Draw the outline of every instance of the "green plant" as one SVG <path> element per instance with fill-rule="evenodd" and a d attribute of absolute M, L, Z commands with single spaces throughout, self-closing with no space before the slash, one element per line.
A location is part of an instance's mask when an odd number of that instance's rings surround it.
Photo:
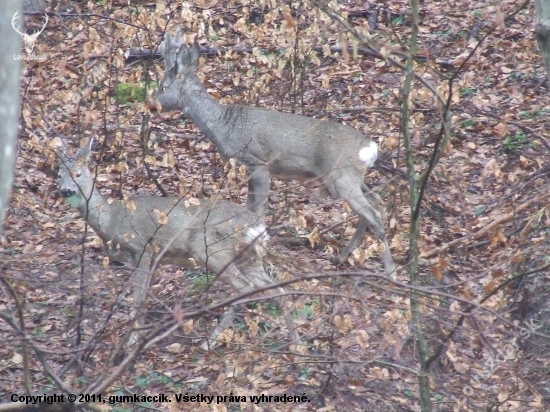
<path fill-rule="evenodd" d="M 200 269 L 190 269 L 185 272 L 186 282 L 190 284 L 190 291 L 200 291 L 204 289 L 213 278 L 214 280 L 214 275 L 209 275 Z"/>
<path fill-rule="evenodd" d="M 485 214 L 487 210 L 487 206 L 483 205 L 479 206 L 477 206 L 474 208 L 474 212 L 476 216 L 484 215 Z"/>
<path fill-rule="evenodd" d="M 391 24 L 392 26 L 401 25 L 403 22 L 403 18 L 402 16 L 398 16 L 391 19 Z"/>
<path fill-rule="evenodd" d="M 311 373 L 310 369 L 305 368 L 304 370 L 303 368 L 299 374 L 299 379 L 302 380 L 306 380 L 310 378 L 311 374 Z"/>
<path fill-rule="evenodd" d="M 461 88 L 460 89 L 460 93 L 461 97 L 467 97 L 471 96 L 475 93 L 475 89 L 468 87 L 463 87 Z"/>
<path fill-rule="evenodd" d="M 529 111 L 523 111 L 519 113 L 520 117 L 525 119 L 529 119 L 533 117 L 533 113 L 532 113 Z"/>
<path fill-rule="evenodd" d="M 505 151 L 508 152 L 513 152 L 518 150 L 522 147 L 521 146 L 527 143 L 527 138 L 524 133 L 520 131 L 521 132 L 519 132 L 512 136 L 506 136 L 503 142 L 503 146 Z"/>
<path fill-rule="evenodd" d="M 523 81 L 527 78 L 526 77 L 524 73 L 519 73 L 515 70 L 511 70 L 513 71 L 510 73 L 509 79 L 515 81 Z"/>
<path fill-rule="evenodd" d="M 319 299 L 315 298 L 316 299 L 312 299 L 309 303 L 305 304 L 303 308 L 299 311 L 299 315 L 307 319 L 312 319 L 316 316 L 313 310 L 311 309 L 315 306 L 320 306 Z"/>
<path fill-rule="evenodd" d="M 84 386 L 88 384 L 89 382 L 88 378 L 83 376 L 81 377 L 77 377 L 73 379 L 73 385 L 76 386 Z"/>
<path fill-rule="evenodd" d="M 218 34 L 219 33 L 211 32 L 207 34 L 207 38 L 211 41 L 218 41 L 220 38 Z"/>
<path fill-rule="evenodd" d="M 474 124 L 474 120 L 472 119 L 468 119 L 461 122 L 461 127 L 464 128 L 472 127 Z"/>
<path fill-rule="evenodd" d="M 163 385 L 168 385 L 174 383 L 172 379 L 164 374 L 159 373 L 154 371 L 150 371 L 148 375 L 143 374 L 137 379 L 136 384 L 141 387 L 147 387 L 153 385 L 151 384 L 159 383 Z"/>

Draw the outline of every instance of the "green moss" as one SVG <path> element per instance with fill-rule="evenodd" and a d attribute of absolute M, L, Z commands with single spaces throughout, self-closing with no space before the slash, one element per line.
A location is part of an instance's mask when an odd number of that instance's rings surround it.
<path fill-rule="evenodd" d="M 120 83 L 114 86 L 114 95 L 115 101 L 119 104 L 124 104 L 134 102 L 141 102 L 145 101 L 147 94 L 147 87 L 145 82 L 141 82 L 137 83 Z M 150 89 L 154 88 L 151 84 Z"/>

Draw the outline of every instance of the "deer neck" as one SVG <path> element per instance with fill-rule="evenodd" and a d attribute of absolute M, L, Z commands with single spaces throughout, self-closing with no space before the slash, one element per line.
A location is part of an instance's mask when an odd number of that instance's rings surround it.
<path fill-rule="evenodd" d="M 82 201 L 77 208 L 83 218 L 89 223 L 92 228 L 99 236 L 103 238 L 103 234 L 107 231 L 110 226 L 111 219 L 110 216 L 110 209 L 111 207 L 104 196 L 94 187 L 88 198 L 83 196 Z"/>
<path fill-rule="evenodd" d="M 231 152 L 232 146 L 230 139 L 233 124 L 229 115 L 231 106 L 221 104 L 209 95 L 206 89 L 200 82 L 198 78 L 193 79 L 191 87 L 187 87 L 183 88 L 184 94 L 182 101 L 182 110 L 191 121 L 200 129 L 203 134 L 217 146 L 220 150 L 223 157 L 227 157 L 225 152 Z"/>

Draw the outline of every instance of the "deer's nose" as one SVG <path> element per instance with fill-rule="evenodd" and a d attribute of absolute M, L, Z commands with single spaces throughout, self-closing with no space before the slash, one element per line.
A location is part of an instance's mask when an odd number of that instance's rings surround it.
<path fill-rule="evenodd" d="M 61 189 L 60 192 L 62 197 L 69 197 L 77 193 L 73 190 L 67 189 Z"/>
<path fill-rule="evenodd" d="M 157 98 L 152 98 L 154 99 L 148 99 L 150 100 L 146 101 L 146 107 L 152 112 L 157 113 L 159 112 L 158 107 L 159 109 L 160 105 L 156 99 Z"/>

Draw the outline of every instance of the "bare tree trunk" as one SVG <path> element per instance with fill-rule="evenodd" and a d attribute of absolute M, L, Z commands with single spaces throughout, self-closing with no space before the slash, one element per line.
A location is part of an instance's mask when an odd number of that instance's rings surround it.
<path fill-rule="evenodd" d="M 550 85 L 550 0 L 535 0 L 535 9 L 536 13 L 535 24 L 535 33 L 543 58 L 543 59 Z"/>
<path fill-rule="evenodd" d="M 21 53 L 21 37 L 12 27 L 11 21 L 15 12 L 21 9 L 21 0 L 1 0 L 0 5 L 0 124 L 0 232 L 9 201 L 12 184 L 17 144 L 17 138 L 19 115 L 19 93 L 20 71 L 20 60 L 16 60 L 14 56 Z"/>
<path fill-rule="evenodd" d="M 415 159 L 410 130 L 410 114 L 409 99 L 413 85 L 414 73 L 413 61 L 418 49 L 418 34 L 420 22 L 419 0 L 410 0 L 413 21 L 409 45 L 409 54 L 406 65 L 405 74 L 405 80 L 401 91 L 403 98 L 401 114 L 401 127 L 406 153 L 407 170 L 410 184 L 410 203 L 411 211 L 410 242 L 408 256 L 410 264 L 409 269 L 410 281 L 413 286 L 420 285 L 419 250 L 420 227 L 421 219 L 419 213 L 421 202 L 421 182 L 416 175 L 415 168 Z M 422 321 L 423 315 L 420 302 L 421 296 L 412 292 L 410 300 L 412 330 L 418 347 L 418 353 L 420 362 L 419 379 L 420 404 L 422 412 L 431 412 L 433 408 L 431 398 L 429 363 L 430 352 Z"/>

